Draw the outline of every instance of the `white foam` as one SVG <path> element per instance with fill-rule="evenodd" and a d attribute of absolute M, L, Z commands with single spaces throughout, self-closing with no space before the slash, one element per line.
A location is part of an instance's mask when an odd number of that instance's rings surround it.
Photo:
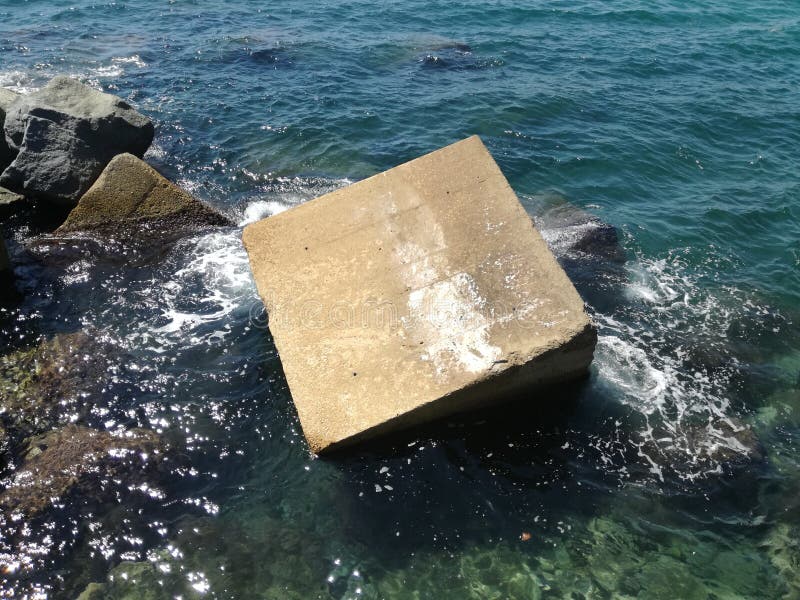
<path fill-rule="evenodd" d="M 165 261 L 167 271 L 174 265 L 183 265 L 171 273 L 167 273 L 168 281 L 159 287 L 147 289 L 147 301 L 155 310 L 155 316 L 140 324 L 139 330 L 133 333 L 133 340 L 161 353 L 168 352 L 176 346 L 190 346 L 208 344 L 217 344 L 232 333 L 232 319 L 249 315 L 248 307 L 257 300 L 247 257 L 241 243 L 240 232 L 227 230 L 209 233 L 184 241 L 174 249 Z"/>
<path fill-rule="evenodd" d="M 114 78 L 119 77 L 124 74 L 124 69 L 118 65 L 113 64 L 106 66 L 98 67 L 91 70 L 92 74 L 98 77 L 109 78 Z"/>
<path fill-rule="evenodd" d="M 0 72 L 0 87 L 6 88 L 21 94 L 28 94 L 38 90 L 42 86 L 38 85 L 41 82 L 39 77 L 33 77 L 28 73 L 16 70 Z"/>
<path fill-rule="evenodd" d="M 112 63 L 125 64 L 129 64 L 134 66 L 138 68 L 144 68 L 148 65 L 140 57 L 137 53 L 133 55 L 128 57 L 116 57 L 112 58 Z"/>
<path fill-rule="evenodd" d="M 700 284 L 705 273 L 703 267 L 690 269 L 678 251 L 657 259 L 640 259 L 628 265 L 630 280 L 624 291 L 631 303 L 624 315 L 592 314 L 600 330 L 594 365 L 600 385 L 612 389 L 614 397 L 645 416 L 645 425 L 634 442 L 653 475 L 662 481 L 666 469 L 687 481 L 721 471 L 721 465 L 713 458 L 720 448 L 745 455 L 749 450 L 729 433 L 739 428 L 727 394 L 727 387 L 736 368 L 735 360 L 717 366 L 710 372 L 696 370 L 691 361 L 689 349 L 725 348 L 728 328 L 738 316 L 737 310 L 749 302 L 740 291 Z"/>
<path fill-rule="evenodd" d="M 253 202 L 246 207 L 242 218 L 239 223 L 242 227 L 260 220 L 267 217 L 277 214 L 291 208 L 292 205 L 283 201 L 273 200 L 262 200 Z"/>

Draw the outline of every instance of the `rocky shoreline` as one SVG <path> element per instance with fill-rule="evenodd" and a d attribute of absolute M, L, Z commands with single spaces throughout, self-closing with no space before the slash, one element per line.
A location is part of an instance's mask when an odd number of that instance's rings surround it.
<path fill-rule="evenodd" d="M 0 304 L 14 304 L 22 298 L 14 282 L 15 258 L 42 243 L 72 245 L 76 239 L 97 239 L 118 244 L 158 248 L 206 228 L 231 225 L 229 219 L 169 181 L 141 159 L 155 136 L 152 121 L 116 96 L 102 93 L 76 80 L 59 75 L 40 90 L 24 96 L 0 87 L 0 118 L 3 124 L 0 146 L 0 217 L 4 222 L 21 213 L 25 220 L 41 221 L 42 235 L 21 235 L 10 251 L 0 235 Z M 111 477 L 131 481 L 154 476 L 169 446 L 155 430 L 136 428 L 98 429 L 85 417 L 104 395 L 99 391 L 108 383 L 108 356 L 116 352 L 88 332 L 60 333 L 34 347 L 4 353 L 0 358 L 0 454 L 4 478 L 0 507 L 10 515 L 18 515 L 20 526 L 75 497 L 81 506 L 94 506 L 107 500 L 108 490 L 97 482 Z"/>
<path fill-rule="evenodd" d="M 0 88 L 0 117 L 3 123 L 3 134 L 0 138 L 0 213 L 14 213 L 36 204 L 35 211 L 69 211 L 64 222 L 49 235 L 48 239 L 100 236 L 120 242 L 150 246 L 166 244 L 205 227 L 231 225 L 229 219 L 168 181 L 141 159 L 153 141 L 154 126 L 151 120 L 118 97 L 104 93 L 66 76 L 57 76 L 41 89 L 26 96 Z M 5 242 L 0 239 L 0 275 L 9 287 L 13 266 Z"/>

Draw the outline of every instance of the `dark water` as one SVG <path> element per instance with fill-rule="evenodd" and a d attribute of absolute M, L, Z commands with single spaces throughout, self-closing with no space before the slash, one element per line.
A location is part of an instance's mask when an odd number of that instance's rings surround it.
<path fill-rule="evenodd" d="M 91 485 L 26 522 L 4 513 L 0 538 L 3 598 L 75 598 L 89 582 L 103 583 L 109 598 L 800 598 L 800 327 L 800 176 L 796 165 L 800 138 L 800 7 L 794 2 L 646 2 L 332 3 L 182 2 L 0 2 L 0 84 L 25 92 L 64 72 L 129 100 L 157 122 L 156 141 L 146 158 L 165 174 L 243 225 L 476 132 L 481 135 L 587 301 L 601 333 L 591 378 L 582 385 L 536 394 L 499 415 L 472 415 L 361 455 L 332 461 L 313 458 L 306 447 L 249 273 L 238 226 L 186 239 L 154 258 L 119 253 L 102 259 L 80 247 L 29 245 L 39 230 L 25 217 L 3 224 L 25 299 L 17 310 L 0 313 L 0 339 L 10 353 L 62 333 L 86 332 L 94 345 L 77 356 L 92 377 L 76 377 L 60 391 L 56 419 L 119 433 L 138 427 L 158 431 L 167 447 L 159 467 L 96 475 Z M 582 227 L 566 227 L 558 217 L 568 201 L 617 227 L 627 262 L 611 262 L 569 249 Z M 21 486 L 18 457 L 4 471 L 5 487 Z"/>

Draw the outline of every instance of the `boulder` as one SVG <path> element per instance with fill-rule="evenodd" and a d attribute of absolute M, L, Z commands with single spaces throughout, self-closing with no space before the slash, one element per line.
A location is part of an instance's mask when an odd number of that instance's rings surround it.
<path fill-rule="evenodd" d="M 625 251 L 621 246 L 616 228 L 604 222 L 597 217 L 567 202 L 563 202 L 549 207 L 537 215 L 536 221 L 546 241 L 558 256 L 576 256 L 619 263 L 624 263 L 626 259 Z"/>
<path fill-rule="evenodd" d="M 172 183 L 143 161 L 130 154 L 120 154 L 111 161 L 94 184 L 83 196 L 64 222 L 56 231 L 57 235 L 75 232 L 94 232 L 118 239 L 132 239 L 142 241 L 164 241 L 177 238 L 204 227 L 230 225 L 229 220 Z"/>
<path fill-rule="evenodd" d="M 496 403 L 542 386 L 586 375 L 598 337 L 581 299 L 480 139 L 472 137 L 350 186 L 246 227 L 243 237 L 257 286 L 270 317 L 270 327 L 306 438 L 314 452 L 323 452 L 459 412 Z"/>
<path fill-rule="evenodd" d="M 5 121 L 7 111 L 12 104 L 19 98 L 19 94 L 4 88 L 0 88 L 0 124 Z M 0 135 L 0 172 L 6 168 L 13 161 L 16 154 L 16 150 L 8 145 L 4 135 Z"/>
<path fill-rule="evenodd" d="M 11 104 L 6 115 L 4 127 L 7 144 L 19 154 L 0 176 L 0 184 L 29 196 L 39 197 L 60 204 L 71 206 L 86 192 L 112 158 L 118 154 L 126 152 L 142 156 L 151 143 L 154 133 L 153 123 L 118 97 L 103 93 L 65 76 L 58 76 L 42 89 L 27 96 L 20 96 Z"/>

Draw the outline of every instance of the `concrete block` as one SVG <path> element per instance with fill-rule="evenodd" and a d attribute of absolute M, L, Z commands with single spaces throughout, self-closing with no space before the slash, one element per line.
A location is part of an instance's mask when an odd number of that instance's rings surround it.
<path fill-rule="evenodd" d="M 257 286 L 268 312 L 270 326 L 306 438 L 314 452 L 320 453 L 455 413 L 498 402 L 520 392 L 586 374 L 597 338 L 581 299 L 480 139 L 475 136 L 246 227 L 243 237 Z M 532 394 L 530 402 L 544 401 Z"/>

